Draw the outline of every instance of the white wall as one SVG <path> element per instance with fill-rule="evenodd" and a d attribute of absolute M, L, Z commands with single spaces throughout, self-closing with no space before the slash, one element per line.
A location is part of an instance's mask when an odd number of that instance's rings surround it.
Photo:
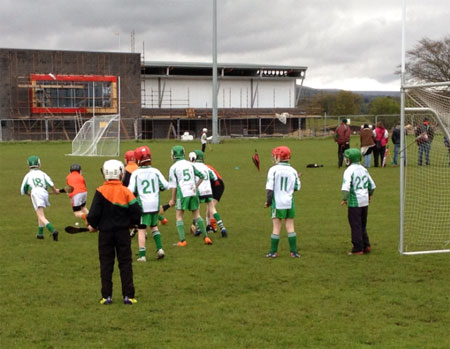
<path fill-rule="evenodd" d="M 212 104 L 212 80 L 199 78 L 188 79 L 187 78 L 161 78 L 161 91 L 164 91 L 161 108 L 165 108 L 211 108 Z M 255 94 L 254 108 L 288 108 L 295 107 L 295 80 L 285 80 L 281 81 L 271 80 L 259 80 L 255 79 L 253 82 L 253 90 Z M 218 104 L 218 108 L 251 108 L 251 80 L 249 79 L 219 79 Z M 148 78 L 142 82 L 145 83 L 145 97 L 142 96 L 143 106 L 147 108 L 158 108 L 158 78 Z"/>

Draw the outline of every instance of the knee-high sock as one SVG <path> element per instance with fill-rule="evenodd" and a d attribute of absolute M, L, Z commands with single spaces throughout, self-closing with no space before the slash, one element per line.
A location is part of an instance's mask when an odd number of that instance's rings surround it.
<path fill-rule="evenodd" d="M 181 221 L 176 221 L 176 225 L 180 241 L 184 241 L 185 240 L 185 236 L 184 221 L 180 220 Z"/>
<path fill-rule="evenodd" d="M 273 253 L 277 252 L 278 248 L 279 241 L 280 239 L 280 235 L 272 234 L 271 235 L 271 247 L 270 252 Z"/>
<path fill-rule="evenodd" d="M 207 236 L 207 234 L 205 224 L 202 218 L 200 217 L 199 216 L 196 220 L 196 224 L 197 226 L 205 237 Z"/>
<path fill-rule="evenodd" d="M 292 233 L 288 233 L 288 239 L 290 248 L 290 252 L 297 252 L 297 244 L 296 233 L 294 232 L 290 232 Z"/>
<path fill-rule="evenodd" d="M 162 248 L 162 241 L 160 232 L 157 230 L 152 233 L 152 236 L 154 240 L 156 245 L 156 249 L 158 250 Z"/>

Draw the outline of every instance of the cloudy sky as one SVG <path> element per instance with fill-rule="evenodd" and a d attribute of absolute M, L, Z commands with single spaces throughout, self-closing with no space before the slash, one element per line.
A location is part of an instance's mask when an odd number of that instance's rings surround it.
<path fill-rule="evenodd" d="M 334 88 L 350 90 L 399 90 L 399 77 L 393 73 L 401 62 L 401 34 L 402 0 L 217 0 L 218 63 L 242 63 L 308 66 L 304 85 L 316 88 Z M 106 51 L 131 51 L 131 31 L 135 31 L 135 52 L 141 52 L 145 46 L 145 61 L 171 61 L 212 62 L 212 0 L 0 0 L 0 48 L 15 48 Z M 450 0 L 406 0 L 406 49 L 412 49 L 422 37 L 438 40 L 449 34 Z"/>

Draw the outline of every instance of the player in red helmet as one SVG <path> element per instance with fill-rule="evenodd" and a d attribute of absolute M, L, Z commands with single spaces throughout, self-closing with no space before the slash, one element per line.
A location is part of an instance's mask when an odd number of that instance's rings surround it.
<path fill-rule="evenodd" d="M 266 255 L 267 258 L 276 258 L 278 255 L 278 248 L 283 218 L 285 221 L 285 226 L 288 234 L 288 238 L 290 249 L 290 256 L 294 258 L 299 258 L 297 247 L 296 233 L 294 228 L 294 219 L 296 212 L 293 194 L 295 191 L 300 190 L 301 185 L 299 175 L 295 169 L 290 166 L 289 162 L 291 155 L 290 149 L 285 146 L 280 146 L 272 149 L 272 157 L 275 165 L 270 168 L 268 173 L 266 187 L 267 198 L 264 207 L 271 207 L 271 214 L 273 226 L 271 237 L 271 246 L 270 251 Z"/>
<path fill-rule="evenodd" d="M 136 164 L 135 152 L 134 150 L 130 150 L 126 152 L 124 156 L 126 168 L 125 166 L 125 174 L 123 180 L 123 184 L 124 186 L 128 186 L 131 174 L 138 168 L 137 162 Z"/>
<path fill-rule="evenodd" d="M 161 235 L 158 228 L 158 222 L 160 207 L 160 191 L 168 189 L 168 182 L 159 170 L 151 166 L 152 162 L 150 149 L 146 146 L 142 146 L 137 148 L 134 152 L 139 168 L 132 173 L 128 187 L 137 197 L 142 209 L 142 214 L 140 222 L 138 226 L 138 233 L 139 255 L 137 261 L 142 262 L 146 262 L 146 240 L 147 226 L 149 226 L 156 245 L 156 255 L 158 259 L 163 258 L 165 254 L 162 246 Z"/>

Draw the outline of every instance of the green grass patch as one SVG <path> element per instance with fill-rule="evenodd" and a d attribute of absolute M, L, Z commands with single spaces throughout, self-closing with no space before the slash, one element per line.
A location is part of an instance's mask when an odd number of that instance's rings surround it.
<path fill-rule="evenodd" d="M 148 263 L 133 263 L 137 304 L 129 307 L 122 304 L 118 269 L 114 273 L 114 303 L 110 306 L 99 306 L 100 284 L 96 233 L 69 235 L 63 232 L 63 227 L 76 222 L 66 195 L 51 195 L 51 207 L 46 210 L 46 216 L 61 233 L 60 242 L 54 243 L 47 232 L 43 242 L 35 238 L 37 222 L 29 198 L 20 196 L 20 184 L 27 170 L 26 158 L 33 154 L 40 156 L 43 170 L 51 176 L 58 188 L 63 186 L 71 163 L 81 163 L 88 187 L 90 204 L 95 188 L 103 182 L 100 170 L 105 158 L 69 157 L 71 143 L 0 143 L 1 244 L 0 295 L 0 347 L 5 348 L 244 348 L 364 348 L 449 348 L 448 327 L 450 323 L 449 300 L 448 255 L 399 256 L 398 249 L 399 168 L 369 169 L 377 187 L 369 210 L 368 231 L 374 249 L 370 255 L 347 257 L 346 253 L 351 247 L 347 212 L 340 205 L 343 168 L 337 169 L 337 148 L 332 139 L 267 139 L 263 140 L 228 140 L 208 151 L 205 157 L 223 176 L 226 188 L 222 201 L 217 207 L 229 232 L 228 239 L 222 239 L 219 234 L 213 235 L 214 245 L 206 247 L 198 237 L 187 236 L 188 244 L 184 249 L 171 246 L 177 239 L 173 209 L 167 211 L 168 225 L 160 226 L 166 257 L 162 260 L 153 259 L 154 242 L 151 238 L 147 241 Z M 270 247 L 271 220 L 268 209 L 264 209 L 266 175 L 271 163 L 270 150 L 277 145 L 288 145 L 292 151 L 292 165 L 303 173 L 301 191 L 295 194 L 297 210 L 296 227 L 301 259 L 290 259 L 286 232 L 282 234 L 278 260 L 268 260 L 263 257 Z M 122 153 L 144 143 L 151 148 L 154 166 L 167 176 L 170 165 L 170 149 L 175 141 L 122 142 Z M 250 158 L 256 148 L 261 157 L 261 172 L 257 171 Z M 185 143 L 186 153 L 199 147 L 199 142 Z M 305 168 L 308 163 L 324 164 L 323 168 Z M 185 224 L 187 232 L 192 218 L 187 213 Z M 132 242 L 133 254 L 137 254 L 137 239 Z M 169 193 L 163 192 L 161 201 L 168 201 Z"/>

